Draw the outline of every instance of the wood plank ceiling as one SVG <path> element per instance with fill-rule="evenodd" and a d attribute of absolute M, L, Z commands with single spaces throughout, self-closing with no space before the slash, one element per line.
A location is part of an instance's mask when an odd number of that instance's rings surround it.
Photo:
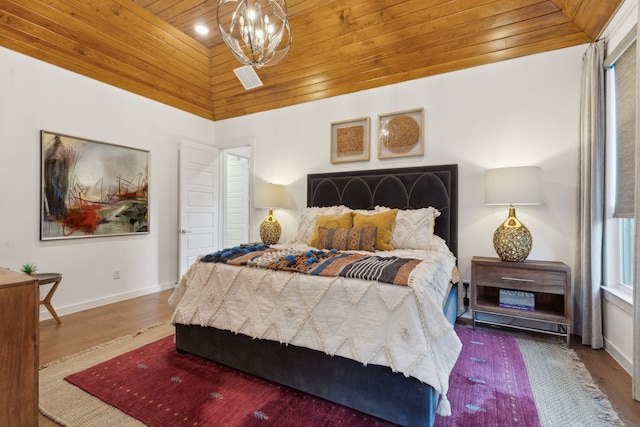
<path fill-rule="evenodd" d="M 280 64 L 256 70 L 265 86 L 246 91 L 232 71 L 240 66 L 220 38 L 215 21 L 216 0 L 21 0 L 0 0 L 0 45 L 212 120 L 220 120 L 297 104 L 508 59 L 590 42 L 597 38 L 623 0 L 287 0 L 293 40 L 289 53 Z M 207 37 L 197 35 L 193 29 L 195 23 L 206 23 L 212 29 Z"/>

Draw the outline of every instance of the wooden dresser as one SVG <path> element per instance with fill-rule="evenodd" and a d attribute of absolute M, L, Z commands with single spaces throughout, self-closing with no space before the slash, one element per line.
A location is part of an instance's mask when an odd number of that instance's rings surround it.
<path fill-rule="evenodd" d="M 39 292 L 37 282 L 33 277 L 6 269 L 0 267 L 0 403 L 0 426 L 38 426 L 38 349 L 39 313 Z"/>

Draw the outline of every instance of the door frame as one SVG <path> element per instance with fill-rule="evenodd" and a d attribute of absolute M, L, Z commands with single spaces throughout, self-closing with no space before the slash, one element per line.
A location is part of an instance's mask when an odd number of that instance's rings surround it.
<path fill-rule="evenodd" d="M 220 175 L 219 182 L 223 183 L 225 179 L 224 162 L 224 157 L 223 153 L 227 150 L 244 147 L 249 147 L 249 213 L 249 239 L 255 240 L 255 209 L 253 209 L 255 175 L 254 170 L 255 163 L 254 158 L 254 153 L 255 137 L 246 137 L 237 139 L 218 142 L 216 146 L 220 151 Z M 223 218 L 226 210 L 226 185 L 221 185 L 219 190 L 220 204 L 220 218 Z M 223 226 L 222 221 L 219 221 L 219 232 L 221 242 L 224 242 L 224 237 L 226 233 Z"/>
<path fill-rule="evenodd" d="M 242 158 L 244 166 L 243 168 L 245 172 L 242 176 L 246 179 L 246 194 L 243 190 L 243 196 L 246 198 L 243 211 L 246 216 L 245 230 L 246 236 L 238 243 L 247 243 L 251 241 L 251 193 L 252 180 L 251 171 L 251 155 L 249 146 L 242 146 L 237 148 L 233 147 L 220 150 L 221 164 L 221 177 L 220 181 L 221 187 L 220 194 L 222 199 L 221 204 L 221 213 L 220 215 L 221 229 L 220 233 L 221 247 L 227 247 L 231 244 L 228 243 L 229 237 L 229 206 L 226 205 L 229 200 L 229 195 L 228 191 L 229 187 L 229 158 L 232 156 L 236 158 Z"/>

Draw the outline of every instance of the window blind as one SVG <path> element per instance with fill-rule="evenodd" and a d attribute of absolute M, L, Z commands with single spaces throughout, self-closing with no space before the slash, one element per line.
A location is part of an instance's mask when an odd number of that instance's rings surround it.
<path fill-rule="evenodd" d="M 615 204 L 613 216 L 619 218 L 634 218 L 635 188 L 635 157 L 636 123 L 636 41 L 634 40 L 617 58 L 612 65 L 615 73 L 615 79 L 616 137 L 617 141 L 616 152 L 616 185 Z"/>

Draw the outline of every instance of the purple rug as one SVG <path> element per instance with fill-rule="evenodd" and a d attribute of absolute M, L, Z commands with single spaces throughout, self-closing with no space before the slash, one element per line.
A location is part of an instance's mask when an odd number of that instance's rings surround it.
<path fill-rule="evenodd" d="M 524 362 L 516 340 L 513 336 L 466 328 L 457 326 L 456 331 L 463 344 L 463 348 L 451 375 L 448 396 L 452 409 L 452 417 L 436 416 L 435 427 L 463 426 L 483 427 L 508 426 L 536 427 L 541 426 Z"/>

